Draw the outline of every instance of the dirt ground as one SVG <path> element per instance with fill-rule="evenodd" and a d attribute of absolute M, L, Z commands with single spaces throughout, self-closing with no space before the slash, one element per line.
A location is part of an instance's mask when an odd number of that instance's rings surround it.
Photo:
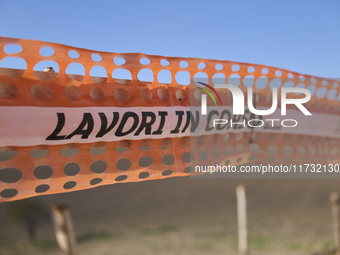
<path fill-rule="evenodd" d="M 68 204 L 72 214 L 78 241 L 79 254 L 117 255 L 136 254 L 184 255 L 191 254 L 237 254 L 237 239 L 235 187 L 241 183 L 246 186 L 248 194 L 249 243 L 251 254 L 277 254 L 327 254 L 334 249 L 331 220 L 329 194 L 334 191 L 340 191 L 340 179 L 195 179 L 187 177 L 135 183 L 119 184 L 99 187 L 88 190 L 40 197 L 39 199 L 48 205 L 61 204 Z M 13 224 L 4 214 L 5 203 L 0 205 L 0 254 L 16 255 L 21 254 L 59 254 L 55 239 L 51 220 L 45 222 L 38 228 L 38 242 L 34 245 L 29 244 L 26 234 L 21 226 Z"/>

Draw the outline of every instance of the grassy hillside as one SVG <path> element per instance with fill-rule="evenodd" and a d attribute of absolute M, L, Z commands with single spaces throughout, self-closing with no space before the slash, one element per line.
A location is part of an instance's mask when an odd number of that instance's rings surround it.
<path fill-rule="evenodd" d="M 236 254 L 237 246 L 236 209 L 235 188 L 237 184 L 243 183 L 247 187 L 250 242 L 251 254 L 286 254 L 308 254 L 332 250 L 333 244 L 329 202 L 329 194 L 334 191 L 340 191 L 340 180 L 336 179 L 196 179 L 186 177 L 136 183 L 118 184 L 99 187 L 88 190 L 40 197 L 39 199 L 49 205 L 68 203 L 73 217 L 81 254 L 226 254 Z M 58 254 L 51 221 L 47 221 L 39 228 L 38 237 L 40 241 L 35 246 L 28 244 L 27 238 L 21 227 L 13 224 L 3 213 L 4 203 L 0 207 L 0 254 Z"/>

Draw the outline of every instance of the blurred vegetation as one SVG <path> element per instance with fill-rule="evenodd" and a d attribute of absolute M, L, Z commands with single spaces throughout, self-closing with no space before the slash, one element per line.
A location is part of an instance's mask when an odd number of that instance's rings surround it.
<path fill-rule="evenodd" d="M 121 231 L 117 230 L 117 231 L 108 232 L 108 231 L 97 232 L 87 233 L 83 235 L 77 237 L 77 242 L 80 243 L 84 243 L 92 241 L 96 241 L 100 240 L 111 239 L 119 238 L 123 237 L 123 233 Z"/>
<path fill-rule="evenodd" d="M 32 199 L 26 199 L 24 200 L 20 200 L 7 203 L 4 208 L 4 213 L 15 223 L 21 225 L 25 228 L 30 242 L 36 243 L 37 239 L 37 229 L 40 223 L 50 218 L 48 207 L 42 202 L 38 200 Z"/>
<path fill-rule="evenodd" d="M 144 234 L 154 234 L 167 233 L 176 232 L 178 231 L 178 227 L 174 225 L 162 225 L 157 227 L 151 228 L 148 227 L 141 229 L 141 233 Z"/>
<path fill-rule="evenodd" d="M 53 249 L 53 248 L 57 249 L 58 247 L 58 245 L 55 239 L 44 239 L 42 240 L 37 240 L 34 244 L 34 246 L 40 249 Z"/>

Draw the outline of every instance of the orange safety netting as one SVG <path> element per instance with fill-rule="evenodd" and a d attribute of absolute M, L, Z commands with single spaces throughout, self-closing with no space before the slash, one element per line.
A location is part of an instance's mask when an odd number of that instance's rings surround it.
<path fill-rule="evenodd" d="M 200 106 L 199 97 L 195 100 L 193 79 L 197 73 L 204 73 L 210 80 L 218 73 L 227 79 L 237 77 L 241 80 L 250 76 L 254 81 L 253 91 L 256 95 L 256 106 L 271 106 L 267 96 L 271 91 L 269 84 L 275 79 L 280 79 L 294 87 L 303 85 L 313 90 L 313 97 L 306 105 L 308 110 L 313 113 L 325 113 L 339 115 L 338 82 L 331 80 L 308 76 L 272 67 L 260 65 L 204 59 L 155 56 L 138 53 L 116 53 L 100 52 L 53 43 L 22 39 L 0 38 L 0 62 L 8 57 L 19 57 L 27 62 L 26 70 L 0 68 L 0 104 L 2 108 L 2 115 L 6 114 L 3 107 L 42 107 L 46 108 L 59 107 L 67 108 L 94 107 L 115 107 L 120 109 L 134 107 L 185 107 Z M 201 165 L 219 163 L 236 165 L 248 163 L 287 163 L 309 161 L 338 162 L 339 154 L 339 139 L 325 136 L 315 136 L 299 134 L 271 133 L 247 132 L 198 136 L 185 136 L 144 139 L 117 139 L 113 141 L 99 140 L 95 142 L 83 142 L 75 143 L 65 140 L 55 143 L 45 143 L 21 146 L 19 141 L 14 144 L 2 144 L 0 151 L 0 201 L 10 201 L 45 194 L 52 194 L 85 189 L 120 182 L 136 182 L 178 176 L 190 175 L 192 171 L 190 165 L 191 157 L 195 158 L 195 164 Z M 34 69 L 38 63 L 45 60 L 54 61 L 58 66 L 58 72 L 54 73 Z M 76 75 L 69 72 L 68 67 L 74 63 L 82 64 L 86 75 Z M 94 65 L 105 68 L 107 77 L 97 77 L 89 74 Z M 152 74 L 153 81 L 145 82 L 140 80 L 139 74 L 142 69 L 148 69 Z M 5 52 L 5 45 L 16 44 L 22 46 L 22 51 L 11 54 Z M 164 85 L 159 77 L 159 73 L 166 70 L 172 74 L 169 83 Z M 179 72 L 185 72 L 190 78 L 190 85 L 180 85 Z M 132 79 L 122 79 L 114 74 L 116 69 L 123 69 Z M 40 54 L 41 47 L 51 47 L 55 52 L 50 56 L 44 56 Z M 230 94 L 220 91 L 222 101 L 228 105 L 232 105 Z M 266 80 L 265 87 L 256 86 L 256 81 L 261 78 Z M 40 130 L 34 123 L 27 123 L 28 128 Z M 98 54 L 101 60 L 97 62 L 92 59 L 92 54 Z M 70 57 L 70 50 L 79 54 L 78 58 Z M 199 157 L 202 150 L 208 153 L 208 158 Z M 39 117 L 39 108 L 29 108 Z M 124 64 L 115 63 L 115 58 L 123 59 Z M 189 66 L 180 67 L 180 61 L 185 61 Z M 149 60 L 145 65 L 140 62 L 142 58 Z M 240 88 L 245 91 L 245 86 L 241 81 Z M 208 98 L 208 105 L 214 104 Z M 12 108 L 18 111 L 23 108 Z"/>

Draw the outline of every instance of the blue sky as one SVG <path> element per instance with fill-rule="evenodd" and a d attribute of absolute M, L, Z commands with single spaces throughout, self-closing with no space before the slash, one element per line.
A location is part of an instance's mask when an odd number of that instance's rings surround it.
<path fill-rule="evenodd" d="M 291 0 L 279 1 L 176 1 L 74 1 L 30 1 L 0 0 L 0 36 L 42 40 L 102 51 L 117 52 L 139 52 L 158 55 L 218 59 L 269 65 L 307 74 L 331 78 L 338 78 L 340 74 L 340 0 L 318 1 L 295 1 Z"/>

